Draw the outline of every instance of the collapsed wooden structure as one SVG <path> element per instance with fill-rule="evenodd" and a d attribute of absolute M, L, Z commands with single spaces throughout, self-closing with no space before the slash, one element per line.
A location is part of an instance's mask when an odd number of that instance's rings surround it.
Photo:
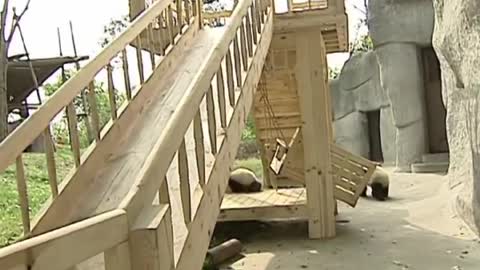
<path fill-rule="evenodd" d="M 0 264 L 3 269 L 66 269 L 80 264 L 107 269 L 200 269 L 217 219 L 238 220 L 257 218 L 308 217 L 311 238 L 326 238 L 335 236 L 334 204 L 336 198 L 354 206 L 374 167 L 372 163 L 349 154 L 331 143 L 332 132 L 327 77 L 326 53 L 347 50 L 346 17 L 342 0 L 298 2 L 287 0 L 288 12 L 279 13 L 269 0 L 240 0 L 223 28 L 204 28 L 200 2 L 196 0 L 162 0 L 156 1 L 130 0 L 133 21 L 127 29 L 69 80 L 28 119 L 0 144 L 0 172 L 15 163 L 25 240 L 0 250 Z M 280 177 L 303 183 L 305 187 L 294 189 L 268 190 L 256 195 L 263 204 L 253 203 L 246 207 L 237 207 L 231 202 L 245 197 L 238 195 L 224 196 L 228 176 L 246 119 L 253 106 L 265 168 L 269 167 L 276 147 L 271 141 L 289 141 L 280 146 L 289 148 L 275 173 L 267 173 L 270 183 L 277 183 Z M 41 134 L 50 137 L 50 124 L 56 116 L 64 113 L 68 119 L 70 142 L 75 165 L 70 174 L 59 184 L 52 141 L 45 139 L 45 155 L 52 197 L 38 217 L 31 221 L 22 150 Z M 93 131 L 94 141 L 81 153 L 74 99 L 83 92 L 88 96 L 88 124 Z M 106 75 L 111 120 L 103 127 L 99 124 L 99 114 L 94 82 L 100 74 Z M 114 79 L 113 60 L 120 56 L 122 78 L 120 82 Z M 275 130 L 285 134 L 280 137 L 272 135 L 270 126 L 266 122 L 277 122 Z M 117 104 L 118 89 L 123 89 L 126 99 L 122 104 Z M 262 97 L 267 91 L 269 106 L 263 106 Z"/>

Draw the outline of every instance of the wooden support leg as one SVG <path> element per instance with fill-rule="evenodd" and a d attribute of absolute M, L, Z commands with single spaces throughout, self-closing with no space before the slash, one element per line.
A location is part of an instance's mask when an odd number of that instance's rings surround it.
<path fill-rule="evenodd" d="M 328 110 L 327 91 L 325 76 L 327 69 L 325 47 L 320 31 L 310 30 L 302 32 L 298 32 L 296 41 L 297 63 L 296 75 L 299 94 L 303 126 L 302 130 L 304 145 L 304 157 L 305 179 L 307 191 L 307 202 L 309 218 L 309 238 L 330 238 L 335 236 L 335 211 L 333 178 L 331 174 L 330 147 L 331 138 L 329 128 L 330 114 Z"/>
<path fill-rule="evenodd" d="M 131 270 L 130 255 L 129 249 L 128 242 L 125 242 L 109 250 L 105 251 L 104 255 L 105 263 L 105 270 Z"/>
<path fill-rule="evenodd" d="M 170 270 L 174 269 L 173 242 L 173 234 L 171 216 L 171 211 L 169 205 L 153 205 L 150 209 L 146 209 L 138 219 L 139 223 L 134 225 L 133 231 L 130 237 L 130 245 L 132 269 L 139 270 L 153 269 L 164 270 Z"/>

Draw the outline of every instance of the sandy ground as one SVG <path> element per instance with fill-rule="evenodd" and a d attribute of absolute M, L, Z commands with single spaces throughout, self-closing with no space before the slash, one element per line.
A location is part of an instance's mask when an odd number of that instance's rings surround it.
<path fill-rule="evenodd" d="M 480 241 L 456 216 L 452 206 L 452 195 L 448 192 L 446 180 L 443 176 L 431 174 L 396 174 L 392 176 L 391 199 L 381 203 L 370 198 L 362 198 L 355 209 L 339 204 L 340 212 L 338 219 L 344 221 L 337 223 L 337 237 L 330 240 L 308 240 L 306 221 L 280 221 L 265 223 L 260 222 L 240 223 L 225 223 L 217 226 L 217 232 L 224 236 L 239 238 L 244 244 L 244 257 L 221 269 L 264 269 L 268 270 L 279 269 L 337 269 L 359 270 L 370 269 L 381 270 L 414 269 L 430 270 L 451 269 L 480 269 Z"/>

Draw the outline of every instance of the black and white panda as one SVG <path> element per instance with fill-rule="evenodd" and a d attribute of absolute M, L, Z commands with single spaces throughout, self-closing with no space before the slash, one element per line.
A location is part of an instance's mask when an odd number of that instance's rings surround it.
<path fill-rule="evenodd" d="M 243 193 L 260 192 L 262 189 L 262 185 L 256 176 L 254 172 L 246 168 L 236 168 L 235 170 L 231 171 L 226 192 L 227 193 Z"/>
<path fill-rule="evenodd" d="M 389 190 L 389 173 L 378 164 L 367 185 L 370 186 L 371 190 L 371 194 L 376 200 L 383 201 L 387 199 L 388 198 Z M 367 188 L 366 186 L 361 195 L 361 196 L 366 197 L 367 195 Z"/>

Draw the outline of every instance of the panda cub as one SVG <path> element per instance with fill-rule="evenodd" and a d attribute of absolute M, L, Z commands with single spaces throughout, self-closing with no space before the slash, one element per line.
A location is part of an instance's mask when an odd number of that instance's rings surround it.
<path fill-rule="evenodd" d="M 260 192 L 262 188 L 262 184 L 261 183 L 256 176 L 254 172 L 246 168 L 238 168 L 232 171 L 231 171 L 226 192 L 227 193 L 243 193 Z"/>
<path fill-rule="evenodd" d="M 387 199 L 388 198 L 389 188 L 389 173 L 379 165 L 377 165 L 375 170 L 370 179 L 367 185 L 370 186 L 371 190 L 371 194 L 376 200 L 383 201 Z M 366 197 L 367 195 L 367 188 L 366 186 L 361 195 L 361 196 Z"/>

